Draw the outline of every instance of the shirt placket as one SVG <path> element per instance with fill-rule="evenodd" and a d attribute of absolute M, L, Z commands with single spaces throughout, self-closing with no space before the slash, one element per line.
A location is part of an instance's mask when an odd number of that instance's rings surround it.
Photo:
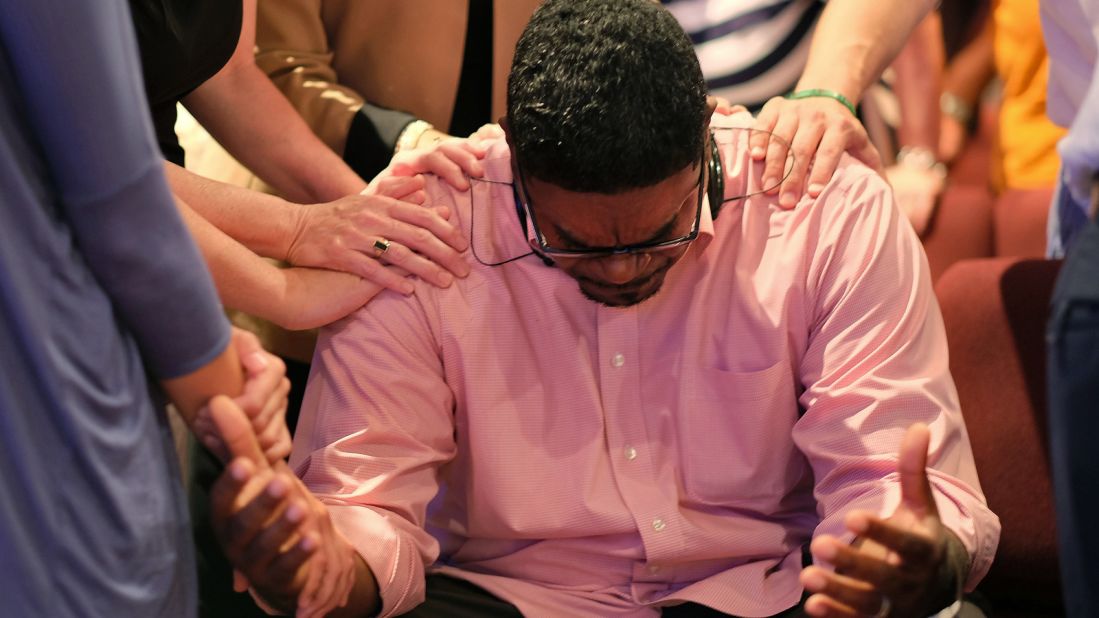
<path fill-rule="evenodd" d="M 634 308 L 621 309 L 600 307 L 598 311 L 598 351 L 601 368 L 600 381 L 608 455 L 621 497 L 633 517 L 649 560 L 635 566 L 633 592 L 640 602 L 664 589 L 669 574 L 652 556 L 670 555 L 676 542 L 671 526 L 678 519 L 675 500 L 668 500 L 658 486 L 659 455 L 643 421 L 646 406 L 642 398 L 642 365 L 640 355 L 640 331 L 638 310 Z"/>

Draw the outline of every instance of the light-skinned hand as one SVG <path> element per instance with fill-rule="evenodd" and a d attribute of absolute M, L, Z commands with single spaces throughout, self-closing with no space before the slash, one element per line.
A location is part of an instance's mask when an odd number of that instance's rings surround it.
<path fill-rule="evenodd" d="M 432 174 L 438 176 L 460 192 L 470 188 L 468 177 L 481 178 L 485 173 L 481 162 L 486 153 L 484 142 L 503 131 L 497 125 L 485 125 L 469 139 L 463 139 L 448 137 L 427 146 L 400 152 L 395 155 L 388 166 L 371 184 L 372 186 L 381 179 L 391 175 L 396 176 L 411 176 L 419 174 Z"/>
<path fill-rule="evenodd" d="M 285 259 L 293 265 L 334 270 L 353 274 L 383 287 L 407 294 L 412 293 L 412 283 L 391 267 L 397 267 L 440 287 L 449 287 L 454 278 L 469 275 L 469 265 L 460 253 L 466 249 L 467 242 L 455 225 L 449 221 L 446 209 L 428 208 L 375 193 L 380 188 L 413 194 L 422 189 L 422 179 L 412 178 L 405 186 L 396 181 L 374 184 L 366 190 L 372 194 L 349 196 L 334 202 L 303 207 Z M 389 248 L 383 253 L 376 248 L 375 241 L 389 241 Z"/>
<path fill-rule="evenodd" d="M 255 335 L 250 332 L 233 327 L 231 343 L 235 348 L 243 370 L 245 380 L 243 392 L 232 400 L 243 411 L 258 439 L 261 450 L 268 461 L 273 462 L 282 460 L 290 454 L 291 440 L 285 420 L 290 383 L 285 376 L 285 365 L 280 358 L 264 350 Z M 209 449 L 225 462 L 228 457 L 228 453 L 212 421 L 209 403 L 198 411 L 193 428 L 198 439 Z"/>
<path fill-rule="evenodd" d="M 817 197 L 835 172 L 842 154 L 846 152 L 880 173 L 882 166 L 880 155 L 870 142 L 865 129 L 844 105 L 833 99 L 823 97 L 789 100 L 782 97 L 775 97 L 769 100 L 757 116 L 753 133 L 748 143 L 753 160 L 765 161 L 762 186 L 774 188 L 768 194 L 778 194 L 780 206 L 792 209 L 806 192 L 811 197 Z M 789 152 L 793 154 L 794 161 L 785 180 L 779 183 L 786 171 Z M 769 139 L 768 131 L 781 139 Z"/>
<path fill-rule="evenodd" d="M 891 166 L 885 170 L 885 176 L 893 188 L 894 195 L 898 205 L 908 218 L 917 234 L 921 236 L 925 233 L 940 196 L 945 186 L 945 178 L 942 172 L 908 165 L 899 164 Z"/>

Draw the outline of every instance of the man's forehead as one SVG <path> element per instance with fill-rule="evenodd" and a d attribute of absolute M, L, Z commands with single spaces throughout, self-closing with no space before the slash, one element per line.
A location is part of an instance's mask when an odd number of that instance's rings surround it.
<path fill-rule="evenodd" d="M 614 194 L 572 192 L 552 184 L 535 180 L 526 180 L 536 215 L 563 239 L 577 246 L 617 246 L 661 240 L 675 227 L 686 201 L 697 199 L 698 169 L 697 164 L 650 186 Z"/>

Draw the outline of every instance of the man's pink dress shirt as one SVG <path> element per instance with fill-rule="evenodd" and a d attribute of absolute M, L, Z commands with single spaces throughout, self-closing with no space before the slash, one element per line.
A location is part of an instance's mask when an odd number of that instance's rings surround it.
<path fill-rule="evenodd" d="M 445 290 L 420 282 L 411 298 L 388 292 L 321 333 L 291 462 L 374 572 L 387 616 L 410 610 L 423 599 L 425 571 L 433 570 L 471 581 L 534 616 L 658 616 L 660 606 L 692 601 L 737 615 L 766 617 L 798 602 L 804 546 L 818 533 L 843 534 L 843 515 L 855 507 L 890 514 L 900 499 L 895 457 L 906 426 L 923 420 L 933 432 L 929 474 L 943 521 L 963 542 L 971 557 L 970 587 L 988 571 L 1000 526 L 983 499 L 948 366 L 945 334 L 920 244 L 879 175 L 847 159 L 820 196 L 784 212 L 766 195 L 726 203 L 715 221 L 705 205 L 699 238 L 669 274 L 658 295 L 631 308 L 607 308 L 583 297 L 572 277 L 532 256 L 498 266 L 484 266 L 471 254 L 472 274 Z M 478 182 L 465 193 L 429 177 L 428 198 L 457 212 L 479 260 L 492 264 L 530 251 L 509 184 Z M 756 191 L 761 168 L 746 155 L 744 131 L 719 131 L 728 197 Z M 492 145 L 486 163 L 488 180 L 511 182 L 508 148 L 502 140 Z M 747 122 L 743 117 L 714 119 L 723 126 Z"/>

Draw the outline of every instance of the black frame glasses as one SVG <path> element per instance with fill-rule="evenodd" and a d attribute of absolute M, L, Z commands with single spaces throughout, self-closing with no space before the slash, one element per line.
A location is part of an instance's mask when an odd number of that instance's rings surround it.
<path fill-rule="evenodd" d="M 549 245 L 537 222 L 521 165 L 516 165 L 518 173 L 522 207 L 531 222 L 540 253 L 551 258 L 588 259 L 637 254 L 644 254 L 669 251 L 690 243 L 698 237 L 705 190 L 706 172 L 708 168 L 706 156 L 707 143 L 703 149 L 703 154 L 699 163 L 700 170 L 697 191 L 698 195 L 694 220 L 691 230 L 685 235 L 671 239 L 612 247 L 596 247 L 580 249 L 569 249 L 553 247 Z"/>
<path fill-rule="evenodd" d="M 540 257 L 547 266 L 553 266 L 552 256 L 567 258 L 596 258 L 616 255 L 641 254 L 667 250 L 692 242 L 698 237 L 703 198 L 709 193 L 711 215 L 716 219 L 724 204 L 746 199 L 769 191 L 781 185 L 792 171 L 794 154 L 789 151 L 790 145 L 769 131 L 758 131 L 768 134 L 768 140 L 780 143 L 788 152 L 787 167 L 782 178 L 778 179 L 773 187 L 759 187 L 748 193 L 741 193 L 731 196 L 725 196 L 724 165 L 718 146 L 725 142 L 716 138 L 720 135 L 730 135 L 736 132 L 744 132 L 745 138 L 758 130 L 738 127 L 711 127 L 708 142 L 703 151 L 699 183 L 699 194 L 694 224 L 690 233 L 682 237 L 651 243 L 618 247 L 594 248 L 577 250 L 557 249 L 547 245 L 530 208 L 529 197 L 521 166 L 515 165 L 518 183 L 492 180 L 481 178 L 469 178 L 471 185 L 480 184 L 506 186 L 514 196 L 519 225 L 525 238 L 527 217 L 531 220 L 539 248 L 521 254 L 503 257 L 497 260 L 486 261 L 487 256 L 480 255 L 474 230 L 478 207 L 475 192 L 471 191 L 470 234 L 472 255 L 481 264 L 491 267 L 503 266 L 530 256 Z M 711 151 L 709 160 L 705 155 L 707 147 Z"/>

